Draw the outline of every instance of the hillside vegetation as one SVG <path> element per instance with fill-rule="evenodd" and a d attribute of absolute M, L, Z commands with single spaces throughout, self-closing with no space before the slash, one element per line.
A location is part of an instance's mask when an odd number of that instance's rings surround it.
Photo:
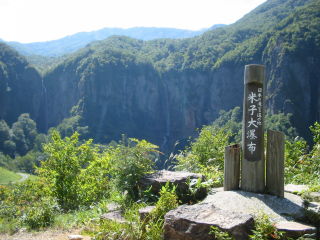
<path fill-rule="evenodd" d="M 93 43 L 73 54 L 56 67 L 44 74 L 44 81 L 47 91 L 47 108 L 51 115 L 47 120 L 48 127 L 55 126 L 67 118 L 79 116 L 78 124 L 88 128 L 88 135 L 101 142 L 105 142 L 120 138 L 121 132 L 133 137 L 145 138 L 159 145 L 167 151 L 178 140 L 183 141 L 189 136 L 195 134 L 195 129 L 214 120 L 221 109 L 228 110 L 242 104 L 243 86 L 243 73 L 244 65 L 252 63 L 266 64 L 267 110 L 273 113 L 292 113 L 292 120 L 300 135 L 311 141 L 310 134 L 307 129 L 314 121 L 319 120 L 319 68 L 319 28 L 320 24 L 319 11 L 320 7 L 318 1 L 269 0 L 234 24 L 206 32 L 200 36 L 185 40 L 167 39 L 145 41 L 117 36 Z"/>
<path fill-rule="evenodd" d="M 4 168 L 0 167 L 0 185 L 4 185 L 18 181 L 20 178 L 21 180 L 21 176 L 15 173 Z"/>

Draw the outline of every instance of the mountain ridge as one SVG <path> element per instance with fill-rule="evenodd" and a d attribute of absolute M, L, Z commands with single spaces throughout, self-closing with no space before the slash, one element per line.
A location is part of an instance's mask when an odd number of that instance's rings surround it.
<path fill-rule="evenodd" d="M 308 138 L 307 128 L 319 118 L 320 98 L 319 79 L 320 73 L 317 66 L 320 62 L 320 3 L 315 0 L 269 0 L 234 24 L 206 32 L 196 37 L 184 39 L 160 39 L 148 41 L 133 39 L 128 37 L 114 36 L 101 41 L 94 42 L 72 54 L 59 64 L 45 73 L 43 77 L 43 83 L 46 90 L 46 101 L 41 108 L 47 110 L 38 121 L 43 127 L 44 131 L 61 123 L 64 119 L 76 117 L 78 125 L 88 126 L 89 132 L 88 137 L 92 137 L 98 142 L 107 142 L 121 138 L 122 132 L 129 137 L 144 138 L 160 146 L 163 151 L 170 152 L 175 141 L 182 141 L 197 134 L 196 129 L 211 122 L 218 117 L 220 110 L 228 110 L 242 105 L 243 89 L 243 71 L 246 64 L 257 63 L 266 65 L 266 88 L 267 92 L 266 107 L 271 114 L 281 112 L 293 114 L 292 122 L 302 136 Z"/>
<path fill-rule="evenodd" d="M 42 42 L 24 43 L 14 42 L 5 42 L 9 45 L 25 56 L 36 55 L 51 57 L 56 57 L 71 53 L 83 47 L 92 42 L 102 40 L 114 35 L 121 35 L 142 40 L 150 40 L 164 38 L 173 38 L 171 39 L 188 38 L 193 37 L 199 35 L 208 30 L 214 29 L 225 25 L 223 24 L 216 24 L 209 28 L 198 30 L 191 30 L 171 28 L 144 27 L 122 28 L 105 28 L 98 30 L 87 32 L 81 32 L 61 38 L 60 39 Z"/>

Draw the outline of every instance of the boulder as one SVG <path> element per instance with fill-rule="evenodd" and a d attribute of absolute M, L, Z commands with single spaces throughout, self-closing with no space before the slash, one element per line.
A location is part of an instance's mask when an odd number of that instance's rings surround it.
<path fill-rule="evenodd" d="M 152 210 L 154 210 L 156 206 L 146 206 L 146 207 L 139 209 L 139 215 L 141 220 L 142 220 L 146 219 L 149 214 L 150 214 Z"/>
<path fill-rule="evenodd" d="M 289 221 L 297 219 L 305 219 L 305 207 L 304 200 L 300 197 L 294 194 L 286 193 L 284 198 L 279 197 L 266 194 L 260 194 L 242 191 L 224 191 L 222 192 L 217 192 L 214 194 L 208 196 L 203 202 L 208 202 L 220 209 L 225 210 L 237 212 L 239 213 L 250 214 L 253 216 L 257 216 L 263 212 L 269 216 L 271 221 L 276 222 L 285 221 Z"/>
<path fill-rule="evenodd" d="M 109 220 L 114 221 L 120 223 L 126 223 L 127 221 L 123 216 L 121 210 L 114 210 L 116 211 L 112 211 L 101 215 L 101 219 Z"/>
<path fill-rule="evenodd" d="M 109 212 L 115 211 L 120 209 L 121 206 L 117 203 L 113 202 L 107 204 L 107 208 Z"/>
<path fill-rule="evenodd" d="M 162 187 L 168 182 L 169 182 L 176 186 L 176 191 L 180 201 L 184 203 L 194 200 L 201 200 L 205 198 L 207 194 L 206 188 L 200 188 L 193 194 L 189 191 L 188 181 L 195 181 L 198 179 L 204 180 L 204 175 L 187 172 L 179 171 L 174 171 L 162 170 L 146 176 L 141 180 L 139 184 L 142 189 L 149 189 L 151 186 L 151 192 L 158 195 Z"/>
<path fill-rule="evenodd" d="M 248 235 L 253 225 L 253 219 L 251 215 L 222 210 L 216 207 L 212 204 L 207 202 L 205 203 L 200 203 L 193 205 L 183 205 L 175 209 L 170 211 L 165 215 L 164 232 L 164 240 L 204 240 L 215 239 L 213 234 L 210 234 L 211 228 L 213 226 L 217 227 L 223 231 L 229 232 L 237 240 L 248 239 Z"/>
<path fill-rule="evenodd" d="M 311 192 L 309 195 L 312 201 L 316 202 L 320 202 L 320 192 Z"/>
<path fill-rule="evenodd" d="M 312 232 L 314 228 L 310 226 L 304 228 L 300 225 L 292 223 L 290 231 L 288 221 L 305 220 L 310 220 L 310 216 L 315 220 L 314 225 L 319 217 L 318 204 L 312 203 L 306 206 L 304 200 L 299 196 L 285 192 L 285 198 L 264 194 L 260 194 L 241 191 L 216 191 L 212 194 L 208 195 L 202 202 L 194 205 L 183 205 L 175 209 L 168 212 L 165 216 L 164 236 L 166 240 L 191 240 L 214 239 L 213 235 L 209 234 L 211 226 L 215 226 L 222 230 L 230 233 L 236 239 L 248 239 L 248 235 L 253 226 L 253 219 L 263 213 L 267 215 L 274 224 L 287 222 L 287 232 L 294 235 Z M 285 225 L 278 225 L 280 227 Z"/>
<path fill-rule="evenodd" d="M 283 221 L 276 223 L 275 226 L 277 229 L 278 230 L 284 232 L 286 237 L 294 238 L 298 238 L 305 235 L 306 234 L 316 234 L 316 228 L 312 226 L 296 222 L 292 221 L 291 222 L 287 221 Z"/>

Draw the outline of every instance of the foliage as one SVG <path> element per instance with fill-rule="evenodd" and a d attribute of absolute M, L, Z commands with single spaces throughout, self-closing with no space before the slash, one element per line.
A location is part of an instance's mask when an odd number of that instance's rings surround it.
<path fill-rule="evenodd" d="M 14 153 L 16 148 L 15 144 L 11 139 L 10 129 L 6 122 L 7 121 L 1 120 L 0 123 L 0 150 L 4 151 L 3 152 L 3 153 L 13 156 Z"/>
<path fill-rule="evenodd" d="M 26 154 L 29 150 L 33 148 L 35 139 L 37 134 L 36 123 L 30 118 L 29 114 L 25 113 L 19 116 L 18 121 L 13 124 L 12 126 L 13 140 L 14 141 L 16 145 L 16 149 L 19 154 L 22 155 Z"/>
<path fill-rule="evenodd" d="M 11 161 L 14 167 L 20 171 L 31 174 L 34 174 L 35 172 L 36 167 L 38 167 L 39 166 L 41 161 L 44 160 L 45 160 L 46 157 L 44 153 L 36 151 L 29 151 L 28 153 L 23 156 L 16 156 L 14 160 L 13 158 Z"/>
<path fill-rule="evenodd" d="M 231 132 L 230 140 L 231 142 L 240 143 L 241 141 L 242 120 L 242 114 L 241 109 L 240 107 L 236 107 L 228 111 L 221 110 L 219 113 L 219 117 L 211 124 L 214 126 L 227 129 Z"/>
<path fill-rule="evenodd" d="M 7 224 L 11 222 L 15 223 L 16 227 L 25 225 L 31 229 L 36 229 L 48 226 L 53 223 L 55 213 L 58 211 L 57 205 L 55 200 L 49 196 L 44 182 L 40 181 L 31 181 L 27 180 L 27 181 L 15 185 L 0 189 L 0 219 Z"/>
<path fill-rule="evenodd" d="M 120 143 L 113 147 L 111 147 L 106 151 L 106 155 L 109 156 L 111 169 L 110 168 L 111 180 L 113 185 L 115 189 L 121 193 L 128 193 L 128 197 L 129 197 L 133 200 L 137 200 L 140 196 L 141 192 L 138 186 L 138 183 L 141 177 L 153 171 L 154 160 L 159 153 L 157 150 L 158 147 L 144 140 L 140 140 L 132 138 L 128 139 L 123 139 Z"/>
<path fill-rule="evenodd" d="M 223 111 L 225 110 L 220 111 L 219 116 L 212 124 L 214 126 L 225 128 L 231 131 L 232 135 L 230 140 L 233 142 L 239 143 L 241 142 L 242 120 L 242 113 L 240 107 L 236 107 L 228 111 Z M 280 131 L 284 133 L 287 139 L 293 140 L 298 134 L 296 128 L 293 127 L 291 119 L 293 115 L 289 113 L 285 114 L 280 112 L 278 113 L 272 114 L 268 112 L 265 117 L 264 127 L 267 131 L 269 129 L 271 130 Z"/>
<path fill-rule="evenodd" d="M 268 114 L 265 121 L 265 129 L 280 131 L 284 133 L 287 139 L 291 139 L 291 140 L 295 139 L 298 135 L 297 130 L 293 127 L 291 122 L 292 114 L 288 114 L 280 113 L 280 112 L 276 114 Z"/>
<path fill-rule="evenodd" d="M 313 140 L 315 144 L 320 144 L 320 124 L 319 122 L 315 122 L 313 126 L 310 127 L 310 129 L 313 135 Z"/>
<path fill-rule="evenodd" d="M 91 232 L 93 232 L 95 236 L 94 239 L 99 240 L 113 239 L 126 240 L 159 240 L 163 239 L 163 233 L 164 215 L 170 210 L 178 206 L 177 196 L 175 193 L 175 188 L 169 186 L 168 182 L 161 190 L 159 199 L 154 210 L 143 220 L 141 220 L 139 214 L 138 210 L 146 205 L 140 204 L 135 203 L 126 206 L 124 216 L 127 222 L 121 223 L 109 220 L 102 220 L 97 223 L 92 223 L 91 228 Z"/>
<path fill-rule="evenodd" d="M 297 138 L 292 141 L 287 140 L 285 146 L 285 182 L 287 183 L 291 183 L 302 184 L 305 182 L 306 178 L 306 172 L 307 168 L 309 168 L 308 164 L 305 162 L 307 159 L 307 155 L 308 149 L 306 141 L 297 137 Z"/>
<path fill-rule="evenodd" d="M 1 161 L 0 159 L 0 164 L 8 168 L 13 169 L 18 169 L 21 171 L 32 173 L 34 172 L 34 165 L 38 164 L 42 154 L 40 153 L 42 150 L 42 144 L 47 141 L 46 135 L 42 134 L 38 134 L 35 121 L 30 118 L 29 114 L 25 113 L 19 116 L 17 121 L 13 124 L 11 130 L 4 120 L 0 120 L 0 150 L 6 155 L 7 161 Z M 15 160 L 11 160 L 10 157 L 14 159 Z"/>
<path fill-rule="evenodd" d="M 16 170 L 16 169 L 13 163 L 12 164 L 12 160 L 10 156 L 6 155 L 4 155 L 1 151 L 0 154 L 0 166 L 5 168 L 9 170 Z"/>
<path fill-rule="evenodd" d="M 175 186 L 171 187 L 169 182 L 168 182 L 161 188 L 160 193 L 160 197 L 157 203 L 155 208 L 151 213 L 151 218 L 158 219 L 163 219 L 165 214 L 169 211 L 177 207 L 178 205 L 178 199 L 176 193 L 176 188 Z"/>
<path fill-rule="evenodd" d="M 283 233 L 278 231 L 277 230 L 276 228 L 271 222 L 266 214 L 261 213 L 258 217 L 255 218 L 255 229 L 251 232 L 253 232 L 253 235 L 250 235 L 250 239 L 255 240 L 261 240 L 278 239 L 282 239 Z"/>
<path fill-rule="evenodd" d="M 78 133 L 74 133 L 71 137 L 67 137 L 63 140 L 57 131 L 53 131 L 51 141 L 44 146 L 44 152 L 48 155 L 47 160 L 42 162 L 40 167 L 37 170 L 40 176 L 45 179 L 49 189 L 51 189 L 52 196 L 56 198 L 60 207 L 64 210 L 76 209 L 83 205 L 89 206 L 91 203 L 100 199 L 107 187 L 108 177 L 108 158 L 103 158 L 99 159 L 98 153 L 96 148 L 92 147 L 92 140 L 89 140 L 82 144 L 79 144 L 78 139 Z"/>
<path fill-rule="evenodd" d="M 66 136 L 70 137 L 74 132 L 78 132 L 80 137 L 84 138 L 88 133 L 88 127 L 86 126 L 84 127 L 80 125 L 80 116 L 78 115 L 72 117 L 63 119 L 63 120 L 56 128 L 56 130 L 58 130 L 62 137 L 66 137 Z"/>
<path fill-rule="evenodd" d="M 228 233 L 221 230 L 217 227 L 212 226 L 210 231 L 209 233 L 214 236 L 214 239 L 221 240 L 233 240 L 234 238 Z"/>
<path fill-rule="evenodd" d="M 10 129 L 6 122 L 7 121 L 1 120 L 0 121 L 0 149 L 4 148 L 3 147 L 3 143 L 8 140 L 10 139 Z"/>
<path fill-rule="evenodd" d="M 185 170 L 198 173 L 201 173 L 207 176 L 208 178 L 213 180 L 216 184 L 221 185 L 223 180 L 224 154 L 224 148 L 229 144 L 229 140 L 231 133 L 225 129 L 212 126 L 206 126 L 201 129 L 199 136 L 194 142 L 191 142 L 189 147 L 188 147 L 177 156 L 177 164 L 176 169 L 181 170 Z"/>
<path fill-rule="evenodd" d="M 308 147 L 306 142 L 302 139 L 296 138 L 295 140 L 286 142 L 286 146 L 285 157 L 286 161 L 285 166 L 285 172 L 286 182 L 301 184 L 306 184 L 316 186 L 320 186 L 320 141 L 319 137 L 320 131 L 319 123 L 315 122 L 313 126 L 309 127 L 313 135 L 314 144 L 310 152 L 308 152 Z"/>

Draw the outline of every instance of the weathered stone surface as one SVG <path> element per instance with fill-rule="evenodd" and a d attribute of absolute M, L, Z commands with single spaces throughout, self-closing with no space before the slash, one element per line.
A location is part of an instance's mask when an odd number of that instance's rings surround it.
<path fill-rule="evenodd" d="M 155 209 L 155 206 L 149 206 L 139 209 L 139 211 L 140 219 L 142 220 L 146 219 L 146 218 L 151 212 L 151 211 Z"/>
<path fill-rule="evenodd" d="M 69 235 L 68 238 L 70 240 L 83 240 L 83 236 L 79 235 Z"/>
<path fill-rule="evenodd" d="M 292 193 L 300 193 L 304 191 L 306 191 L 310 188 L 308 186 L 304 185 L 286 184 L 284 188 L 285 192 Z"/>
<path fill-rule="evenodd" d="M 320 192 L 311 192 L 309 195 L 312 200 L 312 201 L 319 202 L 320 202 Z"/>
<path fill-rule="evenodd" d="M 316 202 L 310 202 L 308 205 L 308 210 L 309 210 L 314 213 L 316 213 L 320 215 L 320 203 Z"/>
<path fill-rule="evenodd" d="M 275 226 L 279 231 L 283 231 L 287 237 L 296 238 L 300 237 L 306 234 L 312 234 L 316 233 L 316 228 L 312 226 L 296 222 L 292 221 L 291 222 L 287 221 L 282 221 L 277 223 L 276 222 Z"/>
<path fill-rule="evenodd" d="M 241 191 L 227 191 L 223 192 L 218 192 L 214 194 L 208 196 L 204 201 L 212 204 L 218 208 L 224 210 L 232 211 L 240 213 L 250 214 L 254 216 L 258 215 L 262 212 L 266 213 L 272 221 L 276 222 L 296 219 L 300 219 L 304 218 L 305 214 L 304 207 L 304 202 L 301 197 L 289 193 L 285 193 L 285 198 L 280 198 L 275 196 L 264 194 L 259 194 Z"/>
<path fill-rule="evenodd" d="M 206 202 L 193 205 L 183 205 L 175 209 L 170 211 L 165 215 L 164 236 L 164 240 L 203 240 L 214 239 L 214 236 L 210 234 L 211 226 L 215 226 L 232 234 L 236 240 L 243 239 L 248 239 L 248 234 L 253 225 L 253 219 L 250 215 L 223 210 L 216 208 L 212 203 Z"/>
<path fill-rule="evenodd" d="M 120 210 L 116 210 L 116 211 L 109 212 L 102 215 L 101 214 L 101 219 L 103 219 L 115 221 L 119 223 L 125 223 L 127 222 L 125 218 L 122 216 L 122 212 Z"/>
<path fill-rule="evenodd" d="M 175 171 L 162 170 L 146 176 L 140 181 L 140 184 L 143 189 L 147 189 L 151 187 L 151 193 L 158 194 L 163 186 L 168 182 L 172 183 L 173 185 L 177 186 L 176 192 L 177 192 L 179 199 L 183 202 L 188 202 L 191 198 L 189 188 L 187 182 L 188 180 L 192 181 L 194 179 L 199 179 L 204 180 L 204 176 L 200 174 L 190 173 L 191 172 Z M 202 200 L 207 194 L 206 189 L 202 188 L 197 191 L 193 197 L 198 200 Z"/>
<path fill-rule="evenodd" d="M 272 222 L 279 223 L 279 228 L 284 226 L 285 221 L 288 229 L 288 235 L 313 233 L 314 229 L 312 226 L 302 225 L 291 223 L 291 225 L 287 222 L 297 220 L 307 220 L 307 210 L 320 214 L 317 210 L 319 206 L 317 203 L 310 203 L 307 207 L 301 197 L 290 193 L 285 193 L 285 197 L 283 198 L 265 194 L 260 194 L 241 191 L 216 191 L 212 190 L 213 193 L 200 203 L 193 205 L 183 205 L 169 212 L 165 216 L 164 239 L 169 240 L 189 240 L 198 239 L 196 240 L 215 239 L 209 234 L 211 226 L 216 226 L 222 230 L 231 233 L 237 239 L 248 239 L 248 234 L 253 226 L 253 218 L 262 214 L 267 214 Z"/>
<path fill-rule="evenodd" d="M 109 212 L 119 210 L 120 209 L 120 205 L 116 203 L 112 202 L 108 204 L 107 203 L 107 208 Z"/>

